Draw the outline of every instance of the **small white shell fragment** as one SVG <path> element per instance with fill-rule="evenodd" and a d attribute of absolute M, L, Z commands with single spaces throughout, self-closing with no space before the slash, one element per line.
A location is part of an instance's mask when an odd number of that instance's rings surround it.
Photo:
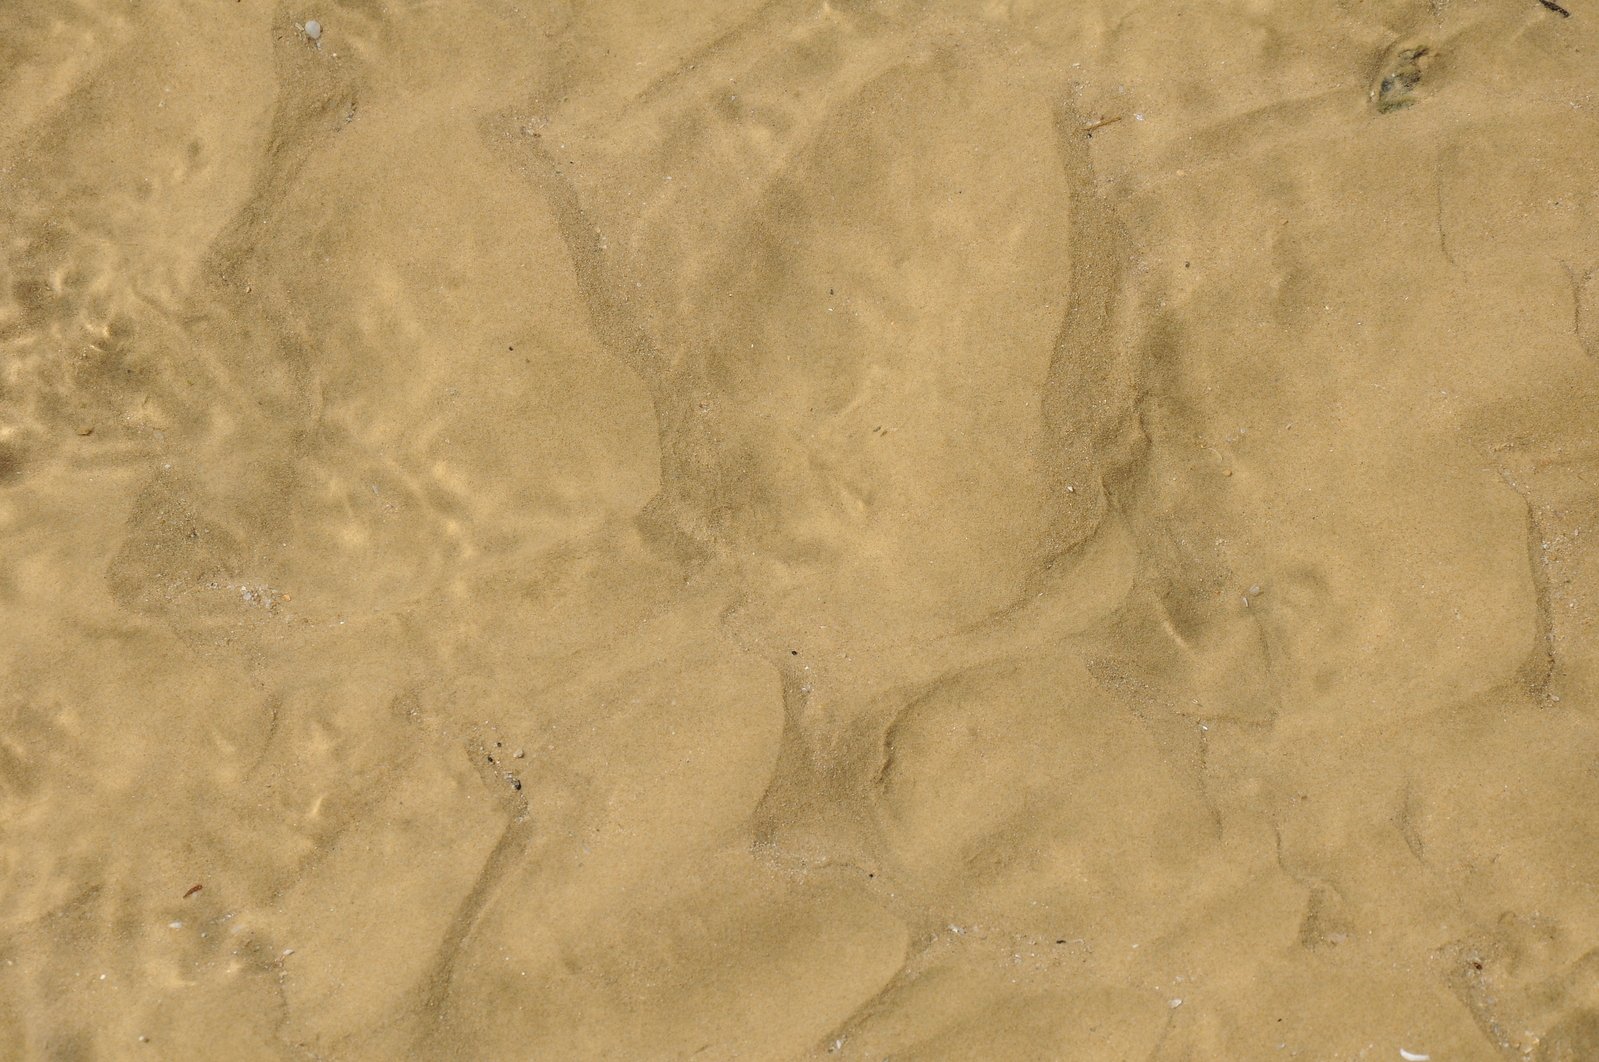
<path fill-rule="evenodd" d="M 1399 1048 L 1399 1053 L 1402 1059 L 1406 1062 L 1429 1062 L 1430 1058 L 1429 1054 L 1411 1052 L 1403 1048 Z"/>
<path fill-rule="evenodd" d="M 312 41 L 318 41 L 322 33 L 322 28 L 317 20 L 309 20 L 304 24 L 303 31 L 308 39 Z"/>

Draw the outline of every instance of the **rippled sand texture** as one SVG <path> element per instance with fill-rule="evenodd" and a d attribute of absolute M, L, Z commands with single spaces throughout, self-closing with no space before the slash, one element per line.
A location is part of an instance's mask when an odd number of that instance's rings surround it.
<path fill-rule="evenodd" d="M 0 1057 L 23 1059 L 1153 1059 L 1599 1059 L 1599 11 L 1577 1 L 1246 3 L 575 0 L 330 0 L 301 8 L 247 0 L 37 0 L 0 6 Z"/>

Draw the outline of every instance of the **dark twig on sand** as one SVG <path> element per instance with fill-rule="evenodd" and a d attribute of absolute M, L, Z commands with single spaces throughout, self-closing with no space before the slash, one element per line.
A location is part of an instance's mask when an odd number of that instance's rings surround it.
<path fill-rule="evenodd" d="M 1539 0 L 1540 4 L 1549 10 L 1559 14 L 1561 16 L 1567 18 L 1571 17 L 1571 12 L 1562 6 L 1554 0 Z"/>

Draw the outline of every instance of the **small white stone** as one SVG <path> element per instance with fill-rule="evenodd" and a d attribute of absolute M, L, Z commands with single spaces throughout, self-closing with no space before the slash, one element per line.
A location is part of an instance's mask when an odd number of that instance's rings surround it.
<path fill-rule="evenodd" d="M 322 28 L 319 22 L 315 20 L 310 20 L 305 23 L 303 30 L 307 38 L 313 41 L 318 41 L 322 33 Z"/>
<path fill-rule="evenodd" d="M 1172 998 L 1169 1002 L 1170 1009 L 1175 1009 L 1181 1006 L 1184 1001 L 1180 998 Z"/>

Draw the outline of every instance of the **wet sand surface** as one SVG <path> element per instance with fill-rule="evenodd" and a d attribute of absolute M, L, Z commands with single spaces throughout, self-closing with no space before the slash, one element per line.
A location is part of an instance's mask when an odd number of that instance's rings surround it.
<path fill-rule="evenodd" d="M 1599 8 L 1524 0 L 1338 3 L 749 0 L 22 2 L 0 9 L 0 1057 L 22 1059 L 1436 1059 L 1599 1060 Z"/>

